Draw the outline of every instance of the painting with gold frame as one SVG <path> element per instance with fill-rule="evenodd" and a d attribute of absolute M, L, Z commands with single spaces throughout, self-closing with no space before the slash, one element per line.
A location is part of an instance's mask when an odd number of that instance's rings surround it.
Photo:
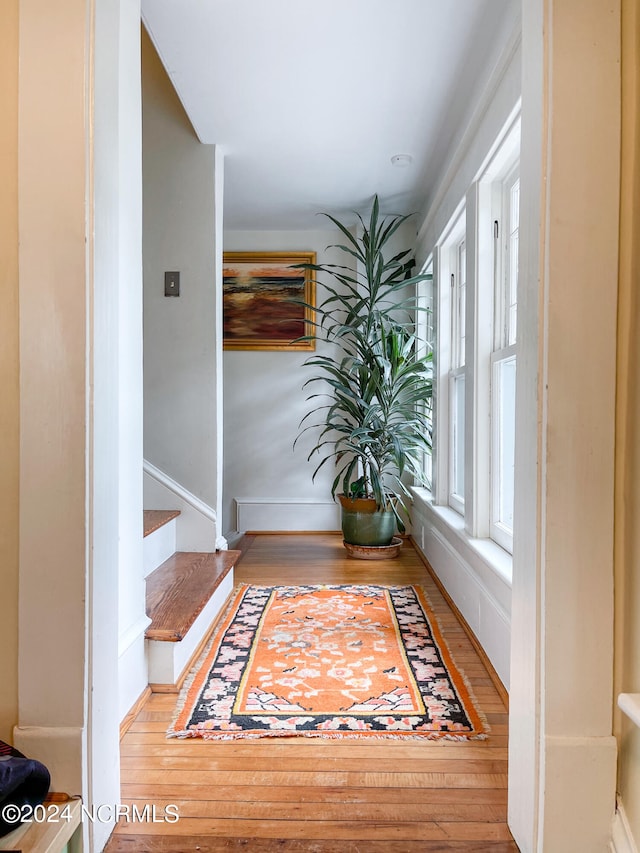
<path fill-rule="evenodd" d="M 315 349 L 315 340 L 301 341 L 295 340 L 311 333 L 311 324 L 315 302 L 315 282 L 312 271 L 301 269 L 292 269 L 290 265 L 302 263 L 316 263 L 316 252 L 223 252 L 223 298 L 224 350 L 261 350 L 306 351 Z M 296 299 L 308 304 L 296 304 Z"/>

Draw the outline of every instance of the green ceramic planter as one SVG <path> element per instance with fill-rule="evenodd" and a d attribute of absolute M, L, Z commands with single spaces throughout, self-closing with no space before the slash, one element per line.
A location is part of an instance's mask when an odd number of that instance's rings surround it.
<path fill-rule="evenodd" d="M 394 535 L 396 526 L 396 519 L 392 510 L 376 510 L 374 501 L 370 502 L 373 506 L 361 507 L 362 501 L 357 502 L 357 509 L 351 508 L 354 503 L 340 495 L 340 500 L 342 507 L 342 531 L 345 542 L 355 545 L 368 546 L 386 546 L 390 545 Z"/>

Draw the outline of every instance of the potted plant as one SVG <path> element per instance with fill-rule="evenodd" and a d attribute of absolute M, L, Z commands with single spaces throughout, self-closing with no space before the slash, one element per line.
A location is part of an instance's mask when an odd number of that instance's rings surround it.
<path fill-rule="evenodd" d="M 359 217 L 362 233 L 355 237 L 347 226 L 329 214 L 325 214 L 346 237 L 347 243 L 337 246 L 350 264 L 299 264 L 324 277 L 319 282 L 327 294 L 317 307 L 311 338 L 332 344 L 328 352 L 307 358 L 305 365 L 317 368 L 317 373 L 304 386 L 323 383 L 329 388 L 315 391 L 307 399 L 313 406 L 301 423 L 301 435 L 309 430 L 318 430 L 317 442 L 307 458 L 319 458 L 312 478 L 332 459 L 338 468 L 332 487 L 332 497 L 341 488 L 342 526 L 346 545 L 386 548 L 391 544 L 396 528 L 404 532 L 410 497 L 406 479 L 423 482 L 423 454 L 431 449 L 431 434 L 427 408 L 432 392 L 431 353 L 421 353 L 416 334 L 416 284 L 428 276 L 411 274 L 414 263 L 407 250 L 385 259 L 383 249 L 408 216 L 381 216 L 376 195 L 368 225 Z"/>

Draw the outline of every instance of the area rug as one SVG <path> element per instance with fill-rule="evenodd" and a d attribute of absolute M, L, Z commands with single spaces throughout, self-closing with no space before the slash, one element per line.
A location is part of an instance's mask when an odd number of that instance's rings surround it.
<path fill-rule="evenodd" d="M 176 716 L 166 736 L 226 739 L 278 736 L 430 738 L 468 739 L 486 737 L 487 725 L 472 698 L 466 680 L 454 664 L 422 588 L 414 586 L 333 585 L 296 586 L 265 586 L 243 585 L 238 588 L 210 643 L 187 679 L 179 698 Z"/>

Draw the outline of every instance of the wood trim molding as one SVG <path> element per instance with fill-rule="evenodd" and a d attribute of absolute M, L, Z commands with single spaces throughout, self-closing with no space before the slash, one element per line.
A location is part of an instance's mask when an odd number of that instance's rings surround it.
<path fill-rule="evenodd" d="M 211 521 L 216 522 L 217 518 L 215 510 L 182 486 L 179 483 L 145 459 L 143 462 L 143 471 L 194 509 Z"/>
<path fill-rule="evenodd" d="M 124 717 L 120 724 L 119 736 L 121 740 L 128 730 L 133 722 L 135 718 L 151 695 L 151 689 L 148 685 L 142 692 L 134 704 Z"/>
<path fill-rule="evenodd" d="M 299 536 L 322 535 L 340 534 L 342 532 L 338 530 L 248 530 L 245 535 L 250 536 L 254 536 L 258 535 L 263 536 L 268 536 L 272 535 L 277 536 Z"/>
<path fill-rule="evenodd" d="M 309 531 L 331 532 L 340 528 L 340 508 L 335 500 L 315 500 L 284 498 L 272 496 L 262 497 L 240 496 L 234 498 L 236 517 L 235 527 L 239 531 L 259 531 L 280 533 L 285 530 L 304 534 Z"/>
<path fill-rule="evenodd" d="M 621 798 L 618 795 L 616 806 L 616 810 L 612 824 L 612 837 L 608 849 L 608 853 L 637 853 L 638 849 L 627 818 Z"/>
<path fill-rule="evenodd" d="M 619 693 L 617 701 L 618 707 L 625 713 L 628 718 L 634 722 L 636 726 L 640 727 L 640 693 Z"/>

